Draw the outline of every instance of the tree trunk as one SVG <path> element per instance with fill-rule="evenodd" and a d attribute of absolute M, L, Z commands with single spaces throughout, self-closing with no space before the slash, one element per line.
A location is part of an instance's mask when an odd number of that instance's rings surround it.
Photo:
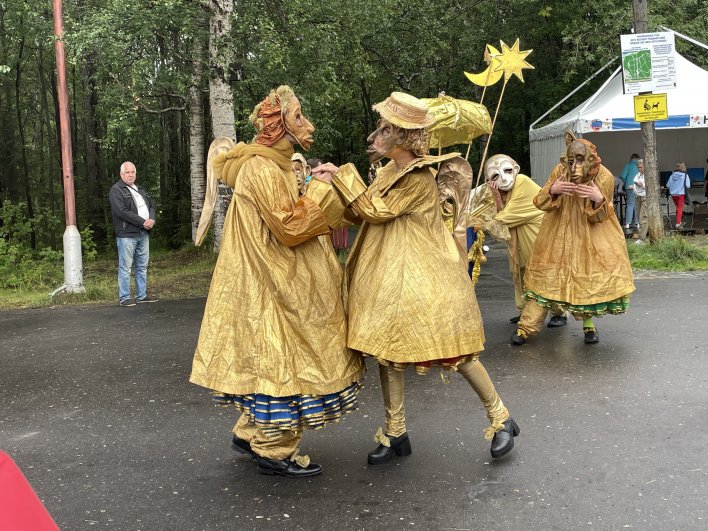
<path fill-rule="evenodd" d="M 235 138 L 234 110 L 233 95 L 229 82 L 230 76 L 230 70 L 233 54 L 232 47 L 233 43 L 227 41 L 231 26 L 230 20 L 234 5 L 234 0 L 211 0 L 211 7 L 209 46 L 210 66 L 209 70 L 210 108 L 214 138 L 223 137 Z M 226 211 L 231 200 L 231 190 L 224 184 L 219 182 L 219 192 L 214 211 L 214 249 L 216 253 L 220 246 L 221 239 Z"/>
<path fill-rule="evenodd" d="M 20 39 L 19 50 L 16 68 L 15 89 L 15 101 L 18 125 L 18 130 L 21 146 L 22 166 L 24 177 L 24 186 L 25 198 L 27 206 L 27 215 L 30 220 L 34 218 L 34 211 L 30 184 L 29 167 L 27 159 L 26 141 L 25 137 L 24 124 L 22 116 L 22 106 L 20 98 L 21 92 L 21 66 L 24 49 L 24 36 Z M 30 233 L 30 242 L 32 250 L 37 248 L 36 233 L 33 226 Z"/>
<path fill-rule="evenodd" d="M 192 241 L 195 241 L 197 228 L 203 207 L 206 187 L 205 159 L 204 152 L 205 148 L 204 113 L 202 85 L 204 69 L 204 63 L 203 59 L 204 47 L 201 37 L 197 36 L 193 53 L 193 70 L 192 85 L 190 89 L 190 119 L 189 123 L 190 139 L 190 173 L 191 195 L 191 231 Z"/>
<path fill-rule="evenodd" d="M 98 146 L 96 140 L 96 121 L 95 110 L 98 103 L 98 98 L 93 77 L 93 54 L 89 54 L 83 67 L 83 76 L 87 84 L 84 96 L 84 120 L 86 149 L 85 158 L 86 185 L 88 218 L 94 234 L 94 241 L 99 242 L 106 242 L 107 236 L 104 221 L 106 217 L 105 208 L 105 199 L 101 185 L 99 167 L 98 163 L 99 159 Z"/>
<path fill-rule="evenodd" d="M 655 122 L 641 122 L 641 130 L 644 154 L 645 182 L 647 190 L 646 205 L 648 220 L 648 237 L 652 243 L 663 239 L 664 233 L 662 218 L 660 210 L 660 190 L 658 174 L 656 148 Z M 633 0 L 634 24 L 636 33 L 648 33 L 648 13 L 647 0 Z"/>

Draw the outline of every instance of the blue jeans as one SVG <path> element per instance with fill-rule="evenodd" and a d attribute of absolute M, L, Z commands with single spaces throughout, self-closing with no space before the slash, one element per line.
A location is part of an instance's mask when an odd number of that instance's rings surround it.
<path fill-rule="evenodd" d="M 635 207 L 636 203 L 636 196 L 633 189 L 626 189 L 626 202 L 627 200 L 626 208 L 625 225 L 638 225 L 638 218 L 637 211 Z"/>
<path fill-rule="evenodd" d="M 138 300 L 145 298 L 147 294 L 147 269 L 149 258 L 149 232 L 143 231 L 139 237 L 133 238 L 116 238 L 119 262 L 118 271 L 118 283 L 119 299 L 121 302 L 130 298 L 130 278 L 131 268 L 135 265 L 135 298 Z"/>

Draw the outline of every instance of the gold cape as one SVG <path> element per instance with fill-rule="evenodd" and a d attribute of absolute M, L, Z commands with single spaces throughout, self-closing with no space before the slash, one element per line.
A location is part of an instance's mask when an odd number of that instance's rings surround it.
<path fill-rule="evenodd" d="M 419 157 L 400 171 L 392 161 L 381 169 L 368 189 L 352 164 L 344 165 L 333 178 L 333 184 L 363 221 L 346 266 L 349 323 L 348 346 L 386 361 L 397 363 L 423 362 L 467 355 L 483 351 L 484 335 L 481 316 L 472 284 L 468 275 L 466 259 L 443 223 L 434 170 L 429 166 L 447 157 Z"/>
<path fill-rule="evenodd" d="M 513 187 L 507 197 L 507 201 L 502 210 L 495 215 L 494 219 L 508 227 L 511 236 L 508 245 L 509 264 L 514 284 L 521 289 L 523 280 L 523 274 L 527 263 L 529 259 L 545 213 L 534 206 L 533 199 L 541 189 L 537 184 L 528 177 L 522 174 L 518 174 Z"/>
<path fill-rule="evenodd" d="M 235 395 L 260 393 L 277 397 L 304 394 L 321 395 L 340 391 L 361 378 L 364 369 L 362 358 L 346 348 L 346 322 L 341 293 L 342 273 L 331 243 L 316 236 L 330 232 L 320 207 L 308 197 L 298 200 L 296 179 L 292 171 L 284 172 L 275 161 L 282 159 L 282 140 L 272 155 L 262 148 L 235 162 L 238 176 L 226 174 L 221 178 L 234 186 L 234 195 L 226 215 L 220 252 L 212 279 L 194 359 L 190 381 L 207 388 Z"/>
<path fill-rule="evenodd" d="M 614 212 L 613 201 L 614 177 L 603 165 L 594 179 L 604 198 L 602 205 L 595 210 L 591 201 L 575 195 L 550 196 L 551 185 L 567 171 L 559 163 L 551 173 L 546 183 L 534 200 L 536 207 L 546 212 L 530 259 L 526 267 L 525 288 L 545 298 L 577 305 L 589 305 L 611 301 L 634 292 L 633 274 L 629 260 L 624 235 Z"/>

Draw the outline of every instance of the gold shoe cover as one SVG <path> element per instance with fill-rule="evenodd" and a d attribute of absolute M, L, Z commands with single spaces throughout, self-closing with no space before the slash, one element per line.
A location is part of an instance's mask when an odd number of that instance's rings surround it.
<path fill-rule="evenodd" d="M 500 431 L 503 427 L 504 423 L 510 416 L 509 412 L 504 405 L 491 380 L 485 368 L 479 360 L 479 356 L 475 355 L 472 361 L 461 364 L 457 366 L 457 371 L 467 380 L 479 397 L 487 411 L 487 416 L 491 423 L 490 427 L 485 429 L 485 438 L 490 441 L 496 432 Z"/>

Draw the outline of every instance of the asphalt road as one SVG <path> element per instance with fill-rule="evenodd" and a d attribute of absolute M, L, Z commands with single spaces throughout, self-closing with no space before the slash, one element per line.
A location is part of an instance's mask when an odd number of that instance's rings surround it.
<path fill-rule="evenodd" d="M 358 410 L 326 430 L 305 433 L 302 451 L 326 467 L 323 476 L 301 480 L 281 479 L 259 475 L 253 462 L 229 449 L 230 431 L 238 413 L 213 407 L 205 390 L 187 383 L 205 299 L 168 301 L 128 308 L 114 306 L 44 309 L 0 313 L 0 447 L 15 459 L 61 528 L 166 529 L 643 529 L 708 529 L 708 372 L 706 275 L 640 275 L 629 314 L 597 320 L 602 342 L 584 346 L 580 323 L 544 332 L 522 347 L 510 347 L 513 294 L 502 249 L 493 249 L 477 289 L 488 338 L 483 360 L 522 431 L 511 455 L 492 461 L 482 430 L 488 424 L 479 400 L 460 376 L 452 373 L 447 384 L 436 370 L 427 376 L 407 375 L 407 414 L 414 455 L 376 468 L 366 464 L 366 453 L 374 447 L 373 435 L 383 419 L 377 371 L 370 363 Z"/>

